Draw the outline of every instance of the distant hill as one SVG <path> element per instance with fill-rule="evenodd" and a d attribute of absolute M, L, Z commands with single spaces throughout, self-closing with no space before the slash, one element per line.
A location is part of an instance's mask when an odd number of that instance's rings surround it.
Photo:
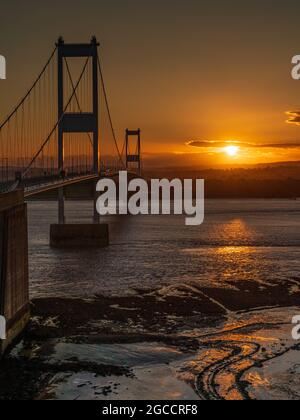
<path fill-rule="evenodd" d="M 238 167 L 234 168 L 230 167 L 224 168 L 207 169 L 175 168 L 157 168 L 153 171 L 145 171 L 144 176 L 149 179 L 152 178 L 165 178 L 172 179 L 175 177 L 182 179 L 205 179 L 206 198 L 292 198 L 300 197 L 300 162 L 281 162 L 256 165 L 250 165 L 242 168 Z"/>
<path fill-rule="evenodd" d="M 242 167 L 224 167 L 199 169 L 184 167 L 156 168 L 152 170 L 148 169 L 144 170 L 144 173 L 147 178 L 160 178 L 164 177 L 171 178 L 177 177 L 182 179 L 185 178 L 198 178 L 222 180 L 227 179 L 239 179 L 274 180 L 286 180 L 291 179 L 300 180 L 300 162 L 281 162 L 279 163 L 273 163 L 254 165 L 250 165 Z"/>
<path fill-rule="evenodd" d="M 284 162 L 274 162 L 259 164 L 255 165 L 251 165 L 249 166 L 256 167 L 276 167 L 280 166 L 285 167 L 292 167 L 290 166 L 300 167 L 300 161 L 288 161 Z"/>

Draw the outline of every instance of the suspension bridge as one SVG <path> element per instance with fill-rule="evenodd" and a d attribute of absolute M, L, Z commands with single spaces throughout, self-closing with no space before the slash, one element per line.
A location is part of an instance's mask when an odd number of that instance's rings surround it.
<path fill-rule="evenodd" d="M 28 91 L 0 125 L 0 192 L 14 191 L 22 188 L 26 198 L 51 189 L 58 189 L 59 215 L 59 224 L 64 222 L 64 187 L 88 180 L 97 180 L 101 177 L 112 176 L 125 169 L 139 175 L 141 174 L 141 159 L 140 130 L 126 130 L 126 135 L 122 144 L 118 142 L 113 122 L 99 54 L 99 44 L 94 36 L 88 44 L 68 44 L 60 37 L 45 65 Z"/>
<path fill-rule="evenodd" d="M 25 199 L 50 190 L 58 190 L 58 224 L 50 226 L 50 245 L 58 247 L 68 247 L 107 246 L 109 242 L 108 226 L 100 223 L 96 208 L 96 183 L 102 177 L 113 177 L 118 175 L 120 170 L 127 170 L 132 176 L 141 176 L 141 130 L 126 130 L 123 144 L 118 142 L 113 122 L 98 49 L 99 45 L 94 36 L 88 44 L 68 44 L 60 37 L 45 65 L 28 91 L 0 125 L 0 315 L 7 320 L 7 339 L 0 342 L 0 356 L 13 341 L 24 329 L 29 320 L 29 293 L 27 215 Z M 74 225 L 65 223 L 64 199 L 65 188 L 73 184 L 81 183 L 88 180 L 95 184 L 94 193 L 94 224 Z"/>

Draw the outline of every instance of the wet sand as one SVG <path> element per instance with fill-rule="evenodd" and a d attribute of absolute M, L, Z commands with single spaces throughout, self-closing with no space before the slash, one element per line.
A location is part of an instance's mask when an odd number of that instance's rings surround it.
<path fill-rule="evenodd" d="M 193 284 L 178 287 L 172 286 L 154 290 L 135 290 L 135 295 L 120 297 L 97 296 L 92 299 L 81 299 L 49 298 L 32 300 L 32 320 L 22 340 L 1 363 L 0 378 L 0 399 L 93 399 L 98 400 L 121 399 L 199 400 L 242 399 L 299 399 L 299 381 L 295 373 L 299 373 L 300 344 L 291 339 L 291 318 L 300 311 L 298 294 L 282 297 L 283 290 L 277 290 L 273 287 L 263 293 L 256 291 L 237 290 L 224 293 L 217 289 L 204 290 Z M 251 292 L 252 300 L 246 297 Z M 257 303 L 254 307 L 255 296 Z"/>

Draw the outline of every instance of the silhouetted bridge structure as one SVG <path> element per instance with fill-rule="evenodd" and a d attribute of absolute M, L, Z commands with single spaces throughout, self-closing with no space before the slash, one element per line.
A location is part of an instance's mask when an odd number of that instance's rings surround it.
<path fill-rule="evenodd" d="M 27 217 L 25 199 L 50 190 L 58 190 L 58 224 L 51 226 L 51 245 L 56 246 L 104 246 L 108 244 L 108 227 L 101 224 L 94 204 L 94 225 L 65 225 L 64 200 L 64 189 L 71 185 L 89 181 L 96 183 L 102 177 L 112 177 L 117 175 L 120 170 L 126 170 L 134 175 L 141 175 L 141 147 L 140 130 L 127 130 L 123 144 L 119 145 L 113 123 L 98 49 L 99 45 L 94 36 L 88 44 L 68 44 L 60 37 L 45 65 L 32 85 L 25 95 L 0 125 L 0 315 L 5 316 L 8 322 L 8 339 L 4 344 L 0 342 L 0 354 L 22 329 L 28 320 L 28 282 Z M 94 201 L 96 204 L 96 187 Z"/>
<path fill-rule="evenodd" d="M 0 192 L 13 191 L 22 187 L 27 197 L 49 189 L 58 189 L 59 205 L 59 223 L 63 223 L 63 187 L 90 179 L 95 181 L 101 176 L 111 176 L 121 170 L 126 169 L 140 175 L 141 169 L 140 130 L 127 130 L 122 148 L 118 143 L 113 123 L 98 50 L 99 44 L 94 36 L 88 44 L 67 44 L 60 38 L 42 70 L 26 94 L 0 126 Z M 133 147 L 130 140 L 132 136 L 136 137 Z"/>

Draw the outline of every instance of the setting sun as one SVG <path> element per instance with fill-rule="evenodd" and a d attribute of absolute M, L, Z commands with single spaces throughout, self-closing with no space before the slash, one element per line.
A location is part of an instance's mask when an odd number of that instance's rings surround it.
<path fill-rule="evenodd" d="M 227 155 L 231 157 L 234 157 L 238 154 L 239 148 L 240 147 L 236 146 L 230 145 L 232 146 L 226 146 L 224 149 L 224 150 L 227 154 Z"/>

